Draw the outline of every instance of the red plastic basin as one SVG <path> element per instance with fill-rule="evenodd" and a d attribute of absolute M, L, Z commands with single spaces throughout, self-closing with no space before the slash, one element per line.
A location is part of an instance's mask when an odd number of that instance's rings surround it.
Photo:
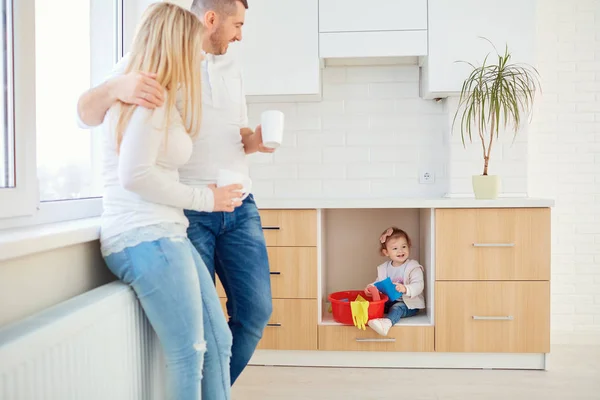
<path fill-rule="evenodd" d="M 357 296 L 360 295 L 369 302 L 368 313 L 368 318 L 369 320 L 383 317 L 385 304 L 389 297 L 382 293 L 380 294 L 381 300 L 377 301 L 373 301 L 371 297 L 366 295 L 363 291 L 353 290 L 351 291 L 344 291 L 332 293 L 328 296 L 328 300 L 331 302 L 333 317 L 336 322 L 347 325 L 354 325 L 350 303 L 356 300 Z"/>

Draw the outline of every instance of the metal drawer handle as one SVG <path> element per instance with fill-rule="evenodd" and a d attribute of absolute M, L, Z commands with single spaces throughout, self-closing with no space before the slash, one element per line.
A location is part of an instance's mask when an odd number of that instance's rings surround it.
<path fill-rule="evenodd" d="M 280 227 L 276 226 L 263 226 L 262 229 L 265 230 L 280 230 Z"/>
<path fill-rule="evenodd" d="M 379 339 L 361 338 L 355 338 L 356 342 L 395 342 L 396 340 L 395 338 Z"/>
<path fill-rule="evenodd" d="M 497 317 L 491 316 L 473 316 L 473 319 L 476 320 L 500 320 L 505 321 L 503 320 L 510 321 L 514 320 L 514 317 L 512 316 L 495 316 Z"/>
<path fill-rule="evenodd" d="M 281 272 L 270 272 L 270 275 L 281 275 Z"/>
<path fill-rule="evenodd" d="M 266 325 L 269 327 L 280 327 L 283 325 L 280 323 L 270 323 Z"/>
<path fill-rule="evenodd" d="M 473 243 L 473 247 L 513 247 L 516 245 L 513 243 Z"/>

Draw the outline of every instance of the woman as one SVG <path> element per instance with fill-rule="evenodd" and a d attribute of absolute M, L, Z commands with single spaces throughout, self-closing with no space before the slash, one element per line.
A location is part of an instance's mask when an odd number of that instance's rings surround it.
<path fill-rule="evenodd" d="M 105 182 L 104 209 L 101 227 L 101 241 L 102 253 L 109 268 L 117 277 L 133 288 L 163 348 L 167 363 L 168 397 L 179 400 L 216 399 L 230 399 L 230 377 L 229 368 L 232 340 L 213 282 L 201 258 L 186 236 L 188 222 L 183 212 L 183 208 L 201 211 L 232 211 L 239 203 L 240 184 L 221 188 L 193 188 L 179 183 L 178 168 L 187 162 L 192 150 L 192 137 L 198 133 L 201 115 L 201 86 L 199 68 L 201 60 L 202 25 L 195 15 L 184 9 L 170 3 L 155 3 L 146 11 L 136 33 L 126 72 L 134 70 L 154 74 L 166 93 L 164 105 L 154 110 L 120 103 L 110 109 L 103 124 L 105 158 L 103 171 Z M 208 335 L 217 348 L 205 348 Z"/>

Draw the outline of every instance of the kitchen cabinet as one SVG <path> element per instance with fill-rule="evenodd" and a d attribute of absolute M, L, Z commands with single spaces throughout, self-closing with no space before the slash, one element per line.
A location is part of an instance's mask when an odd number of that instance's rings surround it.
<path fill-rule="evenodd" d="M 529 199 L 500 200 L 487 202 L 462 199 L 440 199 L 429 202 L 400 200 L 375 201 L 346 199 L 309 202 L 259 199 L 261 219 L 268 249 L 273 293 L 273 315 L 251 365 L 270 365 L 338 367 L 546 369 L 546 355 L 550 352 L 551 252 L 550 227 L 552 201 Z M 400 226 L 411 238 L 411 258 L 418 260 L 424 268 L 426 308 L 416 316 L 400 320 L 384 338 L 368 327 L 363 331 L 353 326 L 337 323 L 330 309 L 328 297 L 332 292 L 361 289 L 374 278 L 375 269 L 384 259 L 377 252 L 377 236 L 390 225 Z M 219 285 L 219 293 L 225 305 L 225 294 Z"/>
<path fill-rule="evenodd" d="M 246 22 L 243 28 L 243 39 L 239 45 L 238 54 L 243 70 L 245 93 L 249 96 L 276 96 L 315 95 L 320 93 L 320 71 L 318 25 L 318 0 L 252 0 L 246 15 Z"/>
<path fill-rule="evenodd" d="M 415 30 L 422 30 L 427 29 L 427 0 L 371 0 L 367 3 L 363 0 L 319 0 L 319 31 L 332 33 L 349 32 L 388 31 Z"/>
<path fill-rule="evenodd" d="M 293 210 L 272 209 L 259 211 L 266 244 L 270 270 L 273 312 L 257 349 L 266 350 L 317 350 L 318 332 L 318 312 L 317 289 L 318 280 L 317 251 L 317 210 Z M 227 317 L 227 294 L 217 277 L 217 292 L 220 298 L 223 311 Z"/>
<path fill-rule="evenodd" d="M 319 24 L 320 58 L 387 57 L 418 56 L 427 55 L 427 0 L 370 0 L 367 7 L 365 1 L 355 0 L 319 0 Z"/>
<path fill-rule="evenodd" d="M 486 1 L 484 6 L 479 0 L 428 0 L 428 55 L 421 60 L 421 97 L 428 99 L 459 94 L 464 80 L 471 71 L 470 65 L 456 61 L 467 61 L 477 66 L 482 64 L 486 55 L 490 54 L 489 62 L 496 62 L 494 49 L 490 43 L 479 37 L 484 37 L 490 40 L 502 55 L 507 44 L 512 56 L 510 62 L 534 64 L 535 60 L 535 16 L 536 0 L 504 0 L 500 2 Z"/>

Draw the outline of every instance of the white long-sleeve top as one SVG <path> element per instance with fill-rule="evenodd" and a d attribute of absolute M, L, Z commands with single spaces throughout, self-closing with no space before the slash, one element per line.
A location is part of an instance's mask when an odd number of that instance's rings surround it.
<path fill-rule="evenodd" d="M 178 226 L 184 234 L 189 223 L 182 210 L 212 211 L 214 206 L 213 192 L 208 187 L 196 188 L 180 183 L 178 169 L 189 160 L 193 150 L 192 140 L 185 130 L 181 115 L 175 106 L 170 114 L 169 127 L 165 126 L 167 101 L 163 105 L 153 111 L 139 106 L 135 111 L 124 133 L 119 154 L 117 154 L 116 142 L 117 107 L 110 108 L 103 123 L 103 162 L 104 194 L 103 201 L 104 209 L 101 225 L 101 241 L 105 241 L 129 230 L 152 225 L 168 224 Z"/>
<path fill-rule="evenodd" d="M 245 176 L 249 182 L 250 178 L 248 163 L 239 129 L 248 126 L 248 117 L 242 70 L 235 55 L 228 53 L 217 57 L 207 53 L 201 65 L 202 87 L 202 109 L 201 134 L 194 138 L 194 144 L 193 151 L 188 162 L 181 166 L 180 171 L 181 182 L 194 187 L 202 188 L 212 183 L 216 183 L 219 169 L 226 169 L 235 171 Z M 130 57 L 129 52 L 116 64 L 106 80 L 124 74 Z M 83 123 L 77 113 L 77 120 L 81 128 L 92 128 Z"/>

